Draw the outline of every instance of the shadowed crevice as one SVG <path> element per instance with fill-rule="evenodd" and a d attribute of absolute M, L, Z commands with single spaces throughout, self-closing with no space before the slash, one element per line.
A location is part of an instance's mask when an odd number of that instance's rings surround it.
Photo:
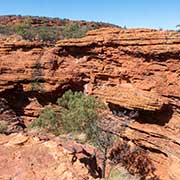
<path fill-rule="evenodd" d="M 174 51 L 169 52 L 157 53 L 144 53 L 137 51 L 139 52 L 135 52 L 127 50 L 122 50 L 124 53 L 130 56 L 138 58 L 142 58 L 146 60 L 145 61 L 149 62 L 152 61 L 163 62 L 169 60 L 167 59 L 171 59 L 180 60 L 180 52 L 178 51 L 172 52 Z"/>
<path fill-rule="evenodd" d="M 114 104 L 110 103 L 108 105 L 113 114 L 117 116 L 126 118 L 127 119 L 132 119 L 142 124 L 156 124 L 162 126 L 169 122 L 172 117 L 173 111 L 172 106 L 168 105 L 164 105 L 160 111 L 149 111 L 141 109 L 136 109 L 132 110 L 125 108 L 119 106 Z"/>

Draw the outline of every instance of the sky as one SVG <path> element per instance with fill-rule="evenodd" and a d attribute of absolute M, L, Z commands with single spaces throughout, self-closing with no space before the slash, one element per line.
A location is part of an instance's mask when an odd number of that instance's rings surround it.
<path fill-rule="evenodd" d="M 100 21 L 115 24 L 121 26 L 125 26 L 128 28 L 137 28 L 142 27 L 160 29 L 176 29 L 176 25 L 180 23 L 180 0 L 0 0 L 0 15 L 23 15 L 42 16 L 53 17 L 66 18 L 74 20 Z"/>

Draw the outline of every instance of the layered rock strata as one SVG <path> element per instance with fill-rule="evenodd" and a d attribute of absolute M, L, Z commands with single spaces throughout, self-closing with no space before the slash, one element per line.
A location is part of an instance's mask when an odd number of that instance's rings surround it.
<path fill-rule="evenodd" d="M 178 179 L 180 176 L 180 130 L 180 44 L 180 33 L 173 31 L 162 31 L 147 29 L 130 29 L 108 28 L 103 28 L 98 30 L 90 31 L 86 37 L 78 39 L 70 39 L 57 42 L 55 47 L 48 47 L 42 43 L 28 42 L 1 44 L 0 49 L 0 96 L 6 99 L 11 108 L 27 122 L 38 116 L 39 111 L 47 104 L 54 104 L 59 96 L 60 96 L 68 89 L 80 91 L 100 97 L 110 105 L 116 106 L 116 110 L 135 110 L 139 112 L 139 117 L 129 123 L 126 129 L 123 133 L 123 137 L 148 150 L 153 161 L 156 165 L 158 174 L 163 180 L 170 179 Z M 120 127 L 124 120 L 117 116 L 113 116 Z"/>

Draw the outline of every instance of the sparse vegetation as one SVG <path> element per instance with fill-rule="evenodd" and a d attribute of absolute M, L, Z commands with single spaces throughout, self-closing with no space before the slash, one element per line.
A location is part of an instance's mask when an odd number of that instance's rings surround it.
<path fill-rule="evenodd" d="M 65 19 L 60 19 L 56 18 L 52 19 L 53 18 L 37 17 L 31 17 L 27 16 L 27 17 L 20 16 L 16 18 L 19 19 L 19 22 L 15 24 L 11 24 L 5 25 L 5 22 L 4 24 L 0 24 L 0 34 L 11 35 L 15 34 L 20 35 L 23 39 L 30 40 L 37 40 L 41 41 L 50 42 L 52 43 L 57 41 L 58 40 L 69 38 L 79 38 L 85 36 L 86 32 L 90 30 L 99 28 L 101 27 L 114 26 L 116 26 L 111 24 L 100 22 L 96 22 L 76 21 L 72 21 Z M 4 19 L 2 19 L 3 23 Z"/>
<path fill-rule="evenodd" d="M 63 96 L 60 98 L 58 98 L 57 102 L 59 106 L 59 108 L 54 109 L 51 107 L 46 107 L 41 113 L 38 119 L 32 123 L 31 127 L 39 127 L 39 128 L 47 130 L 48 132 L 52 132 L 57 135 L 64 133 L 70 133 L 75 132 L 73 133 L 81 132 L 85 133 L 87 137 L 87 139 L 92 141 L 96 138 L 92 135 L 98 134 L 94 131 L 98 131 L 97 122 L 99 118 L 98 111 L 99 108 L 105 108 L 104 104 L 99 100 L 92 96 L 87 96 L 85 95 L 81 92 L 73 92 L 70 90 L 66 92 L 65 92 Z"/>
<path fill-rule="evenodd" d="M 124 142 L 120 142 L 118 146 L 114 149 L 111 152 L 110 157 L 111 161 L 115 164 L 119 164 L 123 166 L 127 169 L 130 174 L 139 176 L 140 178 L 140 180 L 146 180 L 144 179 L 151 180 L 159 180 L 159 179 L 154 173 L 155 169 L 156 170 L 154 166 L 148 157 L 148 155 L 146 151 L 140 148 L 138 148 L 132 151 L 131 152 L 130 147 L 125 140 Z"/>
<path fill-rule="evenodd" d="M 79 38 L 85 36 L 86 32 L 90 30 L 95 29 L 95 27 L 90 27 L 90 28 L 84 25 L 85 26 L 81 26 L 77 23 L 74 22 L 72 23 L 67 24 L 63 27 L 62 32 L 65 38 Z"/>
<path fill-rule="evenodd" d="M 7 123 L 5 122 L 0 122 L 0 132 L 1 134 L 5 133 L 8 127 Z"/>
<path fill-rule="evenodd" d="M 125 169 L 121 167 L 122 168 L 117 167 L 119 168 L 116 167 L 112 167 L 111 169 L 108 177 L 107 180 L 139 180 L 139 178 L 132 175 Z"/>
<path fill-rule="evenodd" d="M 42 93 L 43 89 L 43 86 L 41 82 L 42 79 L 34 79 L 33 81 L 32 79 L 31 86 L 31 91 L 41 91 Z"/>
<path fill-rule="evenodd" d="M 98 111 L 99 108 L 105 108 L 105 107 L 100 100 L 95 98 L 96 97 L 84 95 L 82 92 L 74 92 L 74 93 L 70 90 L 66 92 L 65 92 L 63 96 L 57 100 L 58 105 L 62 107 L 60 111 L 61 111 L 61 120 L 63 128 L 66 133 L 71 132 L 75 132 L 79 131 L 80 132 L 84 132 L 87 136 L 87 138 L 93 140 L 93 138 L 92 134 L 97 130 L 96 126 L 99 118 Z"/>
<path fill-rule="evenodd" d="M 31 32 L 29 30 L 31 26 L 31 20 L 29 19 L 25 19 L 24 22 L 20 23 L 16 25 L 15 25 L 13 29 L 14 29 L 15 33 L 21 36 L 25 39 L 29 39 L 33 37 L 30 36 L 32 36 Z"/>
<path fill-rule="evenodd" d="M 92 96 L 85 95 L 81 92 L 73 92 L 70 90 L 64 93 L 62 97 L 58 98 L 57 102 L 58 106 L 54 108 L 50 106 L 46 107 L 41 113 L 37 120 L 32 123 L 30 127 L 32 128 L 37 127 L 46 131 L 51 132 L 56 135 L 74 133 L 82 133 L 86 134 L 86 140 L 87 140 L 97 146 L 102 153 L 103 154 L 102 161 L 100 177 L 105 179 L 106 169 L 106 165 L 108 157 L 107 155 L 110 147 L 112 147 L 113 143 L 115 139 L 115 135 L 108 129 L 103 129 L 99 125 L 98 119 L 103 118 L 99 116 L 98 110 L 106 108 L 104 104 L 98 99 Z M 147 176 L 154 180 L 160 179 L 154 174 L 155 169 L 153 165 L 149 159 L 146 152 L 142 149 L 136 149 L 133 151 L 130 150 L 130 146 L 125 142 L 118 144 L 117 149 L 112 149 L 109 158 L 113 163 L 115 165 L 120 164 L 126 168 L 130 174 L 138 176 L 141 180 L 146 179 Z M 115 172 L 111 172 L 109 179 L 111 179 L 115 176 L 116 177 L 122 177 L 117 171 Z"/>
<path fill-rule="evenodd" d="M 14 32 L 12 28 L 13 27 L 6 25 L 8 26 L 4 25 L 0 25 L 0 34 L 9 35 L 14 34 Z"/>
<path fill-rule="evenodd" d="M 60 120 L 57 116 L 57 115 L 52 107 L 48 106 L 46 107 L 42 110 L 40 115 L 37 120 L 33 122 L 30 126 L 30 128 L 39 128 L 44 130 L 48 132 L 52 132 L 53 134 L 58 135 L 60 134 L 60 129 L 61 125 L 59 124 L 61 124 Z"/>
<path fill-rule="evenodd" d="M 55 135 L 73 133 L 82 133 L 86 134 L 86 139 L 95 145 L 101 150 L 103 154 L 102 165 L 102 176 L 104 179 L 105 175 L 106 165 L 108 148 L 113 144 L 113 138 L 112 134 L 101 129 L 98 122 L 99 118 L 98 109 L 106 109 L 105 105 L 98 99 L 92 96 L 85 95 L 81 92 L 73 92 L 70 90 L 65 92 L 62 97 L 58 98 L 57 102 L 60 108 L 53 109 L 52 107 L 46 107 L 41 113 L 38 119 L 31 124 L 31 128 L 37 127 L 41 129 L 44 129 L 49 132 L 53 132 Z"/>
<path fill-rule="evenodd" d="M 96 141 L 97 143 L 97 147 L 98 145 L 99 150 L 101 150 L 103 154 L 102 163 L 102 178 L 105 178 L 106 170 L 106 166 L 108 157 L 107 156 L 109 148 L 111 147 L 114 141 L 114 138 L 112 134 L 106 131 L 104 131 L 100 129 L 99 129 Z"/>
<path fill-rule="evenodd" d="M 30 24 L 26 22 L 27 23 L 22 23 L 12 26 L 10 26 L 0 25 L 0 34 L 10 35 L 15 34 L 20 35 L 23 39 L 28 40 L 36 40 L 48 42 L 54 42 L 58 40 L 70 38 L 79 38 L 85 36 L 86 32 L 96 28 L 85 26 L 87 25 L 81 26 L 77 23 L 72 23 L 64 25 L 66 26 L 57 27 L 59 26 L 52 27 L 44 26 L 38 27 L 34 27 Z"/>

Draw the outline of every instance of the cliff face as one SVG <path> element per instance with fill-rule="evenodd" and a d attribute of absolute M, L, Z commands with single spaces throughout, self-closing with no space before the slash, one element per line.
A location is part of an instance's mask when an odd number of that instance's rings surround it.
<path fill-rule="evenodd" d="M 129 111 L 134 110 L 138 111 L 139 115 L 137 119 L 129 122 L 126 129 L 121 136 L 125 137 L 133 142 L 137 145 L 149 150 L 150 156 L 157 168 L 157 174 L 161 176 L 163 180 L 168 179 L 178 179 L 180 173 L 180 106 L 180 34 L 174 31 L 160 31 L 148 29 L 133 29 L 103 28 L 102 29 L 90 31 L 85 38 L 64 40 L 57 42 L 55 47 L 49 47 L 45 44 L 37 42 L 20 41 L 13 41 L 4 38 L 0 45 L 0 96 L 6 100 L 11 108 L 15 111 L 17 115 L 23 117 L 26 125 L 34 118 L 38 116 L 39 110 L 45 105 L 55 103 L 57 98 L 62 95 L 64 91 L 68 89 L 85 91 L 85 93 L 92 94 L 101 98 L 108 103 L 112 111 L 121 109 Z M 124 122 L 122 117 L 114 116 L 114 120 L 120 127 Z M 118 128 L 113 129 L 118 132 Z"/>

